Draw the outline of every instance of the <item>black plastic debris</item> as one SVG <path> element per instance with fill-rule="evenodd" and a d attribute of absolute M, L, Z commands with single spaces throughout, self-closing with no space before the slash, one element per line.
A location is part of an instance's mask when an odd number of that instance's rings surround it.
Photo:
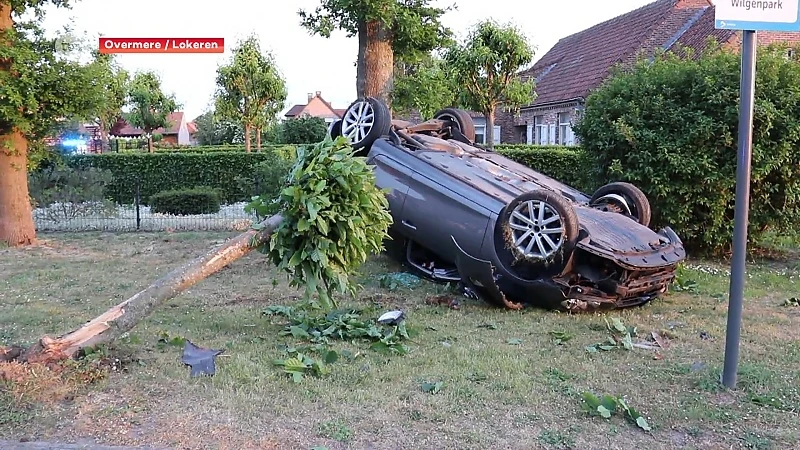
<path fill-rule="evenodd" d="M 191 367 L 191 377 L 196 377 L 204 375 L 214 376 L 215 372 L 215 358 L 225 350 L 211 349 L 200 347 L 186 339 L 184 350 L 182 357 L 182 362 Z"/>

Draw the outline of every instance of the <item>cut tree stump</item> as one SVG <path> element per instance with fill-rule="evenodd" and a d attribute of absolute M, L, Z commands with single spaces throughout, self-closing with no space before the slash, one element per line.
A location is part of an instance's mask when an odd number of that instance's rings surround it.
<path fill-rule="evenodd" d="M 21 362 L 39 362 L 44 363 L 72 358 L 82 349 L 111 342 L 132 329 L 163 303 L 172 298 L 268 241 L 274 231 L 279 227 L 283 220 L 282 216 L 274 215 L 259 224 L 258 230 L 253 229 L 229 240 L 220 246 L 174 270 L 131 297 L 75 330 L 58 338 L 43 337 L 35 344 L 22 352 L 17 348 L 0 348 L 0 359 L 8 358 L 12 355 Z"/>

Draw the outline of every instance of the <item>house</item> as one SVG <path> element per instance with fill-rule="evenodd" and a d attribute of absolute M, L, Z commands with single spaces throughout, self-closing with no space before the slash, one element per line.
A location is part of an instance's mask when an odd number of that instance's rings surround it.
<path fill-rule="evenodd" d="M 316 117 L 323 118 L 328 125 L 343 117 L 345 109 L 336 109 L 328 102 L 321 97 L 321 91 L 316 91 L 315 95 L 309 92 L 307 104 L 297 105 L 292 106 L 283 116 L 287 119 L 291 119 L 303 117 Z"/>
<path fill-rule="evenodd" d="M 580 116 L 587 96 L 607 78 L 615 65 L 633 63 L 640 55 L 651 56 L 658 50 L 675 51 L 681 48 L 690 48 L 698 55 L 706 46 L 710 36 L 723 46 L 735 49 L 739 47 L 741 32 L 715 29 L 715 12 L 713 4 L 707 0 L 659 0 L 642 7 L 562 39 L 530 68 L 519 74 L 523 79 L 535 79 L 537 97 L 532 104 L 523 106 L 517 114 L 499 113 L 496 122 L 502 128 L 502 143 L 522 143 L 544 145 L 574 145 L 578 143 L 571 126 Z M 770 32 L 759 32 L 759 44 L 765 45 L 775 42 L 800 42 L 800 33 Z"/>
<path fill-rule="evenodd" d="M 153 135 L 162 135 L 161 142 L 173 145 L 193 145 L 193 135 L 197 128 L 194 124 L 187 121 L 183 112 L 178 111 L 168 115 L 167 120 L 169 126 L 165 128 L 159 128 L 153 131 Z M 122 117 L 112 128 L 109 134 L 113 137 L 132 138 L 144 137 L 144 131 L 128 124 Z"/>

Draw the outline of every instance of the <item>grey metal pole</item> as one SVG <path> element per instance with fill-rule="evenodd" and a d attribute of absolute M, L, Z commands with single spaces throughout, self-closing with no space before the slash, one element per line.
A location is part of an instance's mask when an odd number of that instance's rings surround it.
<path fill-rule="evenodd" d="M 733 247 L 730 281 L 729 304 L 727 323 L 724 367 L 722 375 L 722 384 L 732 389 L 736 387 L 739 353 L 746 267 L 749 204 L 752 148 L 752 135 L 757 43 L 756 31 L 745 30 L 742 39 L 739 122 L 738 127 L 738 140 Z"/>

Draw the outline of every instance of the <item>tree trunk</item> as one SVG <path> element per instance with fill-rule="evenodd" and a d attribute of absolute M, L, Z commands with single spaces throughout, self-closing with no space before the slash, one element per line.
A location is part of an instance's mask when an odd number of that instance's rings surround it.
<path fill-rule="evenodd" d="M 387 106 L 391 107 L 391 94 L 393 87 L 393 78 L 394 62 L 391 31 L 381 21 L 371 21 L 366 24 L 367 41 L 364 54 L 365 74 L 365 85 L 364 92 L 365 96 L 380 98 Z"/>
<path fill-rule="evenodd" d="M 261 134 L 262 132 L 260 127 L 256 127 L 256 145 L 257 151 L 261 152 L 262 142 L 262 138 Z"/>
<path fill-rule="evenodd" d="M 11 246 L 23 246 L 35 243 L 36 235 L 29 195 L 27 175 L 27 160 L 28 144 L 24 135 L 11 124 L 10 128 L 0 129 L 0 244 Z M 0 0 L 0 36 L 14 27 L 10 2 Z M 0 60 L 0 71 L 10 72 L 11 68 L 11 60 Z M 0 47 L 7 44 L 0 41 Z"/>
<path fill-rule="evenodd" d="M 358 55 L 356 64 L 357 72 L 357 97 L 361 98 L 365 97 L 366 76 L 365 61 L 365 56 L 367 45 L 367 27 L 365 22 L 359 22 L 358 29 Z"/>
<path fill-rule="evenodd" d="M 486 115 L 486 127 L 485 134 L 487 145 L 489 149 L 494 149 L 494 127 L 496 108 L 494 105 Z"/>
<path fill-rule="evenodd" d="M 101 152 L 99 153 L 105 153 L 110 150 L 110 145 L 108 132 L 105 127 L 101 124 L 100 126 L 101 142 Z"/>
<path fill-rule="evenodd" d="M 9 134 L 0 136 L 0 244 L 5 244 L 11 247 L 33 245 L 36 241 L 36 234 L 29 194 L 27 172 L 27 156 L 28 144 L 23 134 L 16 129 Z"/>
<path fill-rule="evenodd" d="M 175 297 L 200 281 L 208 277 L 267 241 L 284 220 L 281 215 L 275 215 L 262 222 L 261 230 L 250 230 L 230 240 L 218 247 L 180 267 L 175 269 L 143 290 L 75 330 L 56 339 L 45 336 L 40 341 L 21 353 L 20 360 L 27 362 L 45 362 L 56 361 L 74 357 L 79 350 L 110 342 L 134 328 L 139 322 L 146 318 L 158 307 L 166 301 Z M 0 347 L 0 357 L 20 352 Z"/>
<path fill-rule="evenodd" d="M 148 134 L 147 140 L 148 152 L 150 153 L 154 153 L 154 143 L 153 139 L 152 134 Z"/>
<path fill-rule="evenodd" d="M 245 124 L 244 129 L 245 149 L 247 153 L 251 153 L 251 125 L 249 124 Z"/>

